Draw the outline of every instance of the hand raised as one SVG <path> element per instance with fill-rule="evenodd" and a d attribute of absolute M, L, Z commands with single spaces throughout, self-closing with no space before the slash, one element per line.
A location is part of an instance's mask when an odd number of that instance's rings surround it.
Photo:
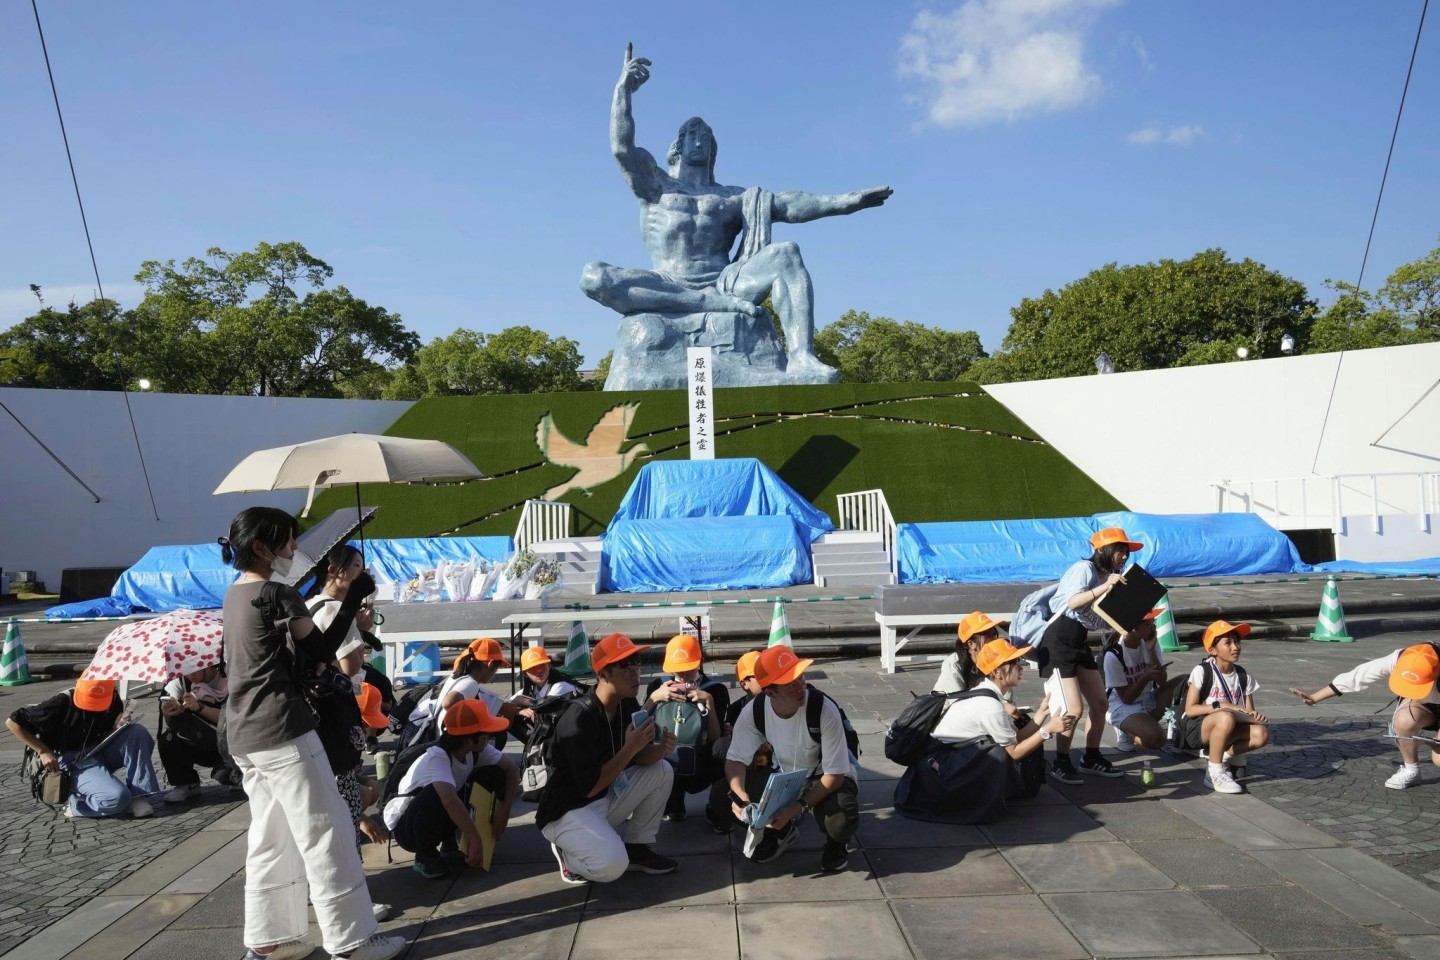
<path fill-rule="evenodd" d="M 1295 687 L 1290 687 L 1288 692 L 1302 701 L 1306 706 L 1313 706 L 1316 702 L 1312 696 L 1305 692 Z"/>
<path fill-rule="evenodd" d="M 858 209 L 864 209 L 882 205 L 894 193 L 893 188 L 886 186 L 880 186 L 859 190 Z"/>
<path fill-rule="evenodd" d="M 653 743 L 655 736 L 655 722 L 653 716 L 648 718 L 637 728 L 633 727 L 627 732 L 625 740 L 626 747 L 633 753 L 638 752 Z"/>
<path fill-rule="evenodd" d="M 620 81 L 627 91 L 633 93 L 648 80 L 651 61 L 645 58 L 633 58 L 633 44 L 627 44 L 624 64 Z"/>

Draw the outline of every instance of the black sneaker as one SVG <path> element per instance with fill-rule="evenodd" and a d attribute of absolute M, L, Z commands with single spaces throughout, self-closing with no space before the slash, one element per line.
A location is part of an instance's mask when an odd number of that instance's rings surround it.
<path fill-rule="evenodd" d="M 733 829 L 733 823 L 728 821 L 732 819 L 726 814 L 722 820 L 722 815 L 718 815 L 714 810 L 707 805 L 705 809 L 705 816 L 710 827 L 713 832 L 720 835 L 729 835 Z"/>
<path fill-rule="evenodd" d="M 766 829 L 751 858 L 754 863 L 766 863 L 776 859 L 799 837 L 799 829 L 795 823 L 791 822 L 782 830 Z"/>
<path fill-rule="evenodd" d="M 1052 764 L 1048 771 L 1049 777 L 1057 782 L 1074 785 L 1083 784 L 1083 779 L 1075 769 L 1068 758 L 1057 758 Z"/>
<path fill-rule="evenodd" d="M 666 820 L 677 822 L 686 819 L 687 813 L 683 794 L 677 798 L 674 798 L 668 801 L 665 809 L 664 816 Z"/>
<path fill-rule="evenodd" d="M 827 839 L 822 852 L 821 863 L 821 871 L 827 873 L 840 871 L 848 867 L 848 849 L 846 844 L 836 841 Z"/>
<path fill-rule="evenodd" d="M 1124 772 L 1116 768 L 1102 755 L 1097 752 L 1092 754 L 1088 753 L 1082 757 L 1079 763 L 1079 769 L 1082 773 L 1106 777 L 1115 778 L 1124 776 Z"/>
<path fill-rule="evenodd" d="M 626 870 L 642 872 L 653 875 L 662 875 L 674 872 L 678 865 L 675 860 L 662 856 L 652 851 L 648 845 L 642 844 L 625 844 L 630 863 Z"/>

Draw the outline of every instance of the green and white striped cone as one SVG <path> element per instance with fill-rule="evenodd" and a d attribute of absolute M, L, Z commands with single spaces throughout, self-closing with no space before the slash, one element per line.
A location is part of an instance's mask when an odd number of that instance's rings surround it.
<path fill-rule="evenodd" d="M 1160 651 L 1165 653 L 1182 652 L 1186 650 L 1187 646 L 1179 641 L 1172 610 L 1169 602 L 1168 592 L 1161 597 L 1157 606 L 1160 612 L 1155 619 L 1155 625 Z"/>
<path fill-rule="evenodd" d="M 1332 576 L 1327 579 L 1318 615 L 1317 626 L 1310 636 L 1313 641 L 1347 643 L 1354 642 L 1354 638 L 1348 635 L 1347 629 L 1335 578 Z"/>
<path fill-rule="evenodd" d="M 18 623 L 15 618 L 11 618 L 7 625 L 3 647 L 0 651 L 0 686 L 15 686 L 33 682 L 34 678 L 30 673 L 28 661 Z"/>
<path fill-rule="evenodd" d="M 593 673 L 588 637 L 582 620 L 572 621 L 570 633 L 565 650 L 563 663 L 555 671 L 569 677 L 586 676 Z"/>
<path fill-rule="evenodd" d="M 784 602 L 777 599 L 773 610 L 771 630 L 767 646 L 784 645 L 793 647 L 791 635 L 784 609 Z"/>

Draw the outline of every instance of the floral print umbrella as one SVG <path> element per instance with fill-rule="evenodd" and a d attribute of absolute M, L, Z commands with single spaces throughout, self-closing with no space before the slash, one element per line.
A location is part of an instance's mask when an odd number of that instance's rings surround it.
<path fill-rule="evenodd" d="M 165 682 L 219 663 L 223 658 L 222 632 L 223 623 L 220 611 L 180 609 L 155 618 L 123 624 L 111 632 L 101 644 L 86 674 L 92 678 L 136 681 Z"/>

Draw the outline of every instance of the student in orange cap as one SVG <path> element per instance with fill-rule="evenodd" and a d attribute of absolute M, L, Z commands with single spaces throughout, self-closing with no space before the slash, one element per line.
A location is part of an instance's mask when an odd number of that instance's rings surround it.
<path fill-rule="evenodd" d="M 1251 627 L 1244 623 L 1233 624 L 1219 619 L 1208 626 L 1203 637 L 1204 648 L 1209 657 L 1193 669 L 1189 676 L 1182 727 L 1179 733 L 1183 747 L 1204 749 L 1209 760 L 1204 783 L 1218 793 L 1236 794 L 1245 792 L 1235 777 L 1236 768 L 1243 768 L 1245 754 L 1265 746 L 1269 740 L 1266 717 L 1255 709 L 1254 695 L 1259 685 L 1239 664 L 1243 639 L 1251 633 Z"/>
<path fill-rule="evenodd" d="M 1170 678 L 1158 644 L 1154 619 L 1161 611 L 1157 608 L 1146 615 L 1142 622 L 1122 638 L 1116 638 L 1101 651 L 1102 671 L 1108 699 L 1106 718 L 1115 728 L 1116 748 L 1123 752 L 1133 752 L 1138 744 L 1150 750 L 1158 750 L 1164 746 L 1167 735 L 1161 721 L 1183 676 Z"/>
<path fill-rule="evenodd" d="M 1105 686 L 1088 641 L 1088 631 L 1108 630 L 1106 623 L 1090 608 L 1125 578 L 1121 575 L 1131 554 L 1143 549 L 1143 544 L 1130 540 L 1123 528 L 1103 528 L 1090 537 L 1092 555 L 1071 565 L 1059 581 L 1049 605 L 1053 618 L 1040 640 L 1042 675 L 1058 672 L 1064 696 L 1064 705 L 1077 721 L 1085 709 L 1085 750 L 1077 768 L 1070 756 L 1073 733 L 1056 735 L 1056 757 L 1048 773 L 1053 780 L 1069 784 L 1083 784 L 1081 773 L 1109 777 L 1123 776 L 1100 752 L 1106 708 Z"/>
<path fill-rule="evenodd" d="M 751 859 L 758 863 L 773 861 L 799 838 L 798 819 L 808 810 L 813 812 L 826 837 L 820 863 L 823 872 L 844 870 L 848 860 L 848 844 L 859 825 L 858 778 L 847 742 L 842 714 L 834 700 L 807 684 L 803 675 L 814 660 L 799 658 L 791 648 L 782 644 L 766 648 L 755 661 L 755 677 L 765 693 L 738 715 L 725 763 L 728 809 L 732 822 L 740 822 L 745 805 L 759 801 L 771 773 L 804 770 L 810 773 L 800 799 L 768 825 Z M 810 705 L 818 701 L 818 711 Z"/>
<path fill-rule="evenodd" d="M 151 756 L 155 741 L 141 723 L 128 722 L 116 729 L 123 710 L 113 681 L 82 677 L 71 691 L 58 694 L 40 703 L 15 710 L 6 721 L 6 726 L 17 739 L 36 753 L 47 770 L 63 769 L 70 774 L 70 795 L 64 810 L 66 817 L 100 818 L 118 816 L 128 811 L 134 817 L 149 817 L 154 811 L 153 803 L 163 803 Z M 123 781 L 116 779 L 111 770 L 123 771 Z M 113 731 L 116 736 L 104 742 Z"/>
<path fill-rule="evenodd" d="M 676 768 L 676 776 L 666 808 L 666 819 L 678 821 L 686 818 L 685 795 L 709 790 L 723 775 L 723 757 L 715 758 L 712 748 L 724 735 L 723 716 L 729 705 L 729 695 L 724 683 L 706 675 L 702 668 L 703 659 L 699 641 L 689 634 L 678 634 L 667 643 L 662 669 L 671 675 L 670 679 L 656 678 L 648 687 L 644 708 L 652 713 L 661 729 L 674 729 L 678 746 L 667 760 Z"/>
<path fill-rule="evenodd" d="M 483 637 L 475 640 L 455 660 L 452 676 L 444 681 L 435 696 L 437 714 L 435 732 L 439 734 L 444 711 L 463 699 L 477 699 L 483 701 L 491 715 L 509 720 L 519 713 L 521 707 L 520 703 L 506 702 L 496 693 L 483 686 L 492 680 L 501 666 L 511 666 L 504 656 L 500 643 L 492 638 Z"/>
<path fill-rule="evenodd" d="M 597 682 L 594 688 L 567 706 L 557 722 L 551 749 L 554 767 L 539 800 L 535 821 L 559 862 L 563 883 L 612 882 L 628 871 L 667 875 L 677 868 L 676 862 L 652 850 L 673 779 L 673 767 L 661 761 L 673 751 L 676 741 L 672 731 L 658 731 L 653 717 L 640 715 L 641 654 L 650 647 L 633 643 L 630 638 L 617 632 L 604 638 L 590 651 Z"/>
<path fill-rule="evenodd" d="M 993 619 L 981 611 L 975 611 L 963 617 L 958 627 L 955 651 L 942 661 L 939 674 L 931 692 L 946 694 L 962 692 L 971 689 L 982 680 L 984 675 L 975 665 L 974 658 L 983 645 L 1001 636 L 1000 631 L 1009 621 Z"/>
<path fill-rule="evenodd" d="M 1435 683 L 1440 676 L 1440 646 L 1426 642 L 1395 650 L 1386 656 L 1365 662 L 1348 672 L 1335 677 L 1329 685 L 1309 695 L 1293 687 L 1289 691 L 1309 706 L 1335 696 L 1362 691 L 1380 680 L 1388 680 L 1389 689 L 1400 699 L 1392 717 L 1392 726 L 1402 763 L 1401 767 L 1385 781 L 1384 787 L 1401 791 L 1420 781 L 1419 748 L 1420 738 L 1429 739 L 1431 762 L 1440 767 L 1440 744 L 1434 743 L 1434 735 L 1440 728 L 1440 694 Z"/>
<path fill-rule="evenodd" d="M 554 675 L 552 671 L 553 663 L 542 645 L 527 647 L 521 657 L 522 680 L 521 690 L 506 701 L 516 705 L 518 709 L 512 718 L 510 731 L 520 743 L 528 741 L 536 715 L 532 705 L 545 700 L 558 697 L 575 697 L 581 694 L 582 688 L 568 679 Z"/>
<path fill-rule="evenodd" d="M 483 865 L 483 843 L 464 798 L 471 782 L 479 783 L 496 794 L 497 806 L 490 823 L 496 842 L 507 827 L 511 804 L 518 791 L 518 769 L 511 764 L 509 770 L 500 768 L 492 737 L 508 729 L 508 720 L 492 716 L 482 700 L 464 699 L 452 704 L 442 716 L 443 734 L 402 773 L 396 795 L 386 803 L 382 815 L 397 844 L 415 854 L 413 869 L 427 879 L 442 879 L 450 873 L 446 860 L 459 860 L 457 835 L 467 838 L 467 851 L 463 862 L 475 868 Z"/>

